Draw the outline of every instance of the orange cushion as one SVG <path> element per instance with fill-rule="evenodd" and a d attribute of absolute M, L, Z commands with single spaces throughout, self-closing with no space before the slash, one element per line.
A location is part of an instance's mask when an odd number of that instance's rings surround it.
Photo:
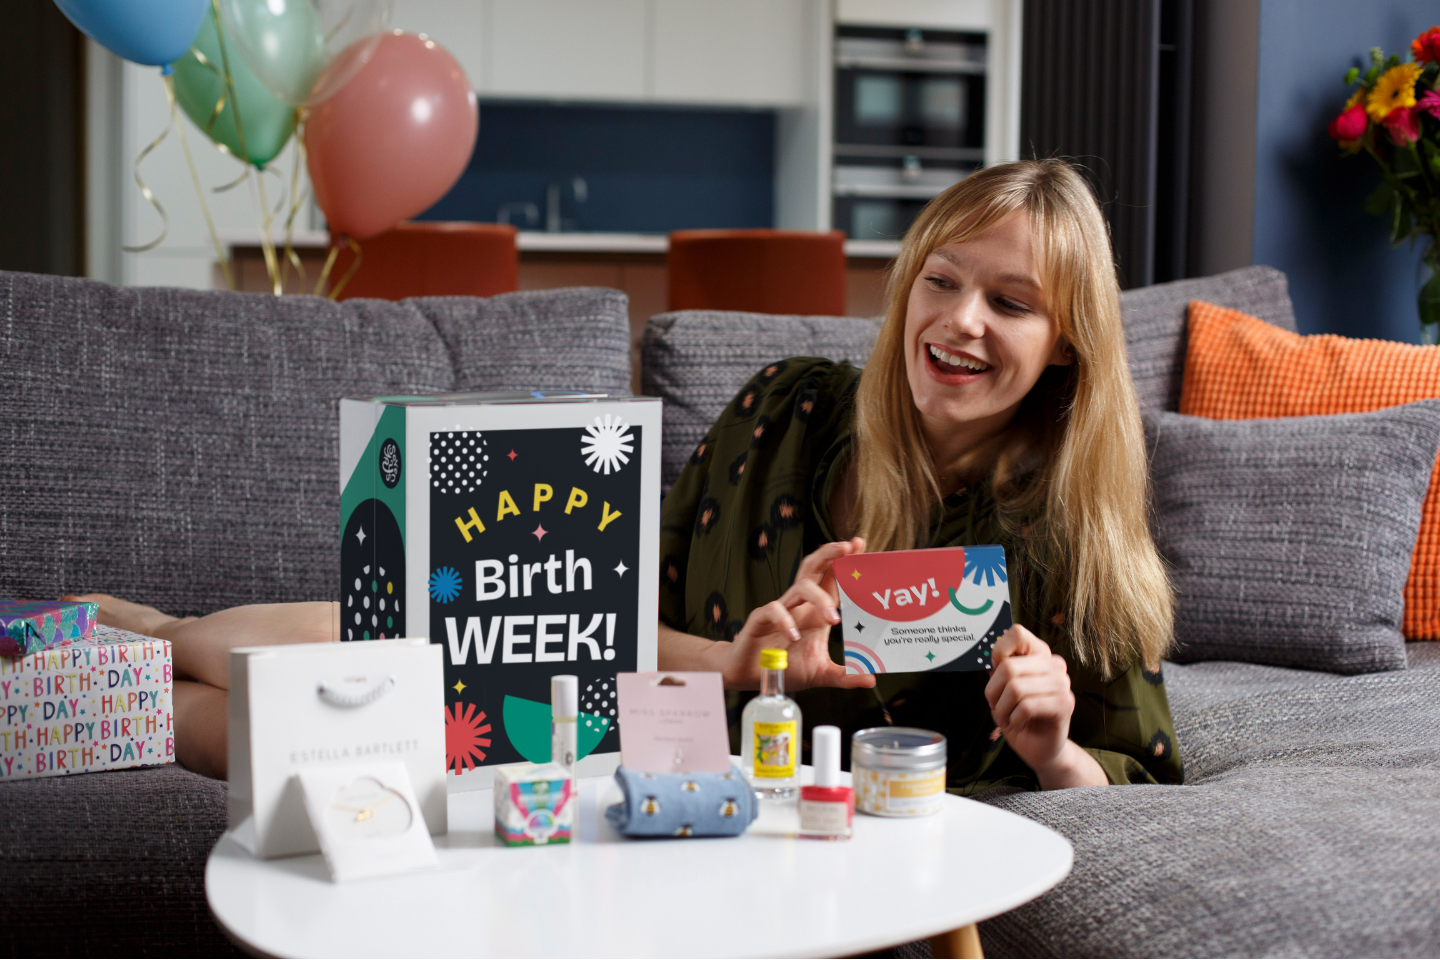
<path fill-rule="evenodd" d="M 1190 302 L 1188 340 L 1180 413 L 1216 419 L 1246 419 L 1365 412 L 1440 396 L 1440 349 L 1378 340 L 1359 340 L 1330 335 L 1300 336 L 1232 309 L 1198 301 Z M 1406 587 L 1402 632 L 1408 639 L 1440 639 L 1440 471 L 1433 472 L 1422 510 L 1420 530 Z"/>

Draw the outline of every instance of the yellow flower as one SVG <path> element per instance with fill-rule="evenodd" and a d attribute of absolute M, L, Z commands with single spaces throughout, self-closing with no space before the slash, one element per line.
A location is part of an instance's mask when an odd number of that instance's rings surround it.
<path fill-rule="evenodd" d="M 1414 86 L 1423 69 L 1421 64 L 1412 62 L 1398 65 L 1383 73 L 1368 94 L 1366 105 L 1367 112 L 1375 122 L 1382 122 L 1394 109 L 1415 106 Z"/>

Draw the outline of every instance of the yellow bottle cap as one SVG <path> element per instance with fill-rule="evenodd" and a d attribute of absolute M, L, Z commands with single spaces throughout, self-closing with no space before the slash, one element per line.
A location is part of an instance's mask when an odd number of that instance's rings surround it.
<path fill-rule="evenodd" d="M 785 670 L 788 663 L 788 656 L 786 650 L 770 649 L 761 650 L 760 659 L 760 665 L 762 669 L 773 670 Z"/>

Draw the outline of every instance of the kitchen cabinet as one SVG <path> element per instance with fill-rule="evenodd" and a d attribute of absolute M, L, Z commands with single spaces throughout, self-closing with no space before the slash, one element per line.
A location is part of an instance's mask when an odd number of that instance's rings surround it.
<path fill-rule="evenodd" d="M 646 100 L 649 52 L 648 31 L 650 0 L 489 0 L 488 76 L 482 76 L 482 95 L 505 97 L 570 98 L 598 100 Z"/>
<path fill-rule="evenodd" d="M 814 100 L 817 81 L 813 53 L 817 33 L 828 20 L 827 0 L 395 0 L 392 24 L 408 31 L 426 33 L 455 55 L 481 97 L 756 107 L 795 107 Z"/>
<path fill-rule="evenodd" d="M 810 0 L 657 0 L 653 0 L 653 100 L 675 103 L 736 104 L 761 106 L 798 106 L 811 98 L 814 84 L 807 57 L 812 33 Z"/>

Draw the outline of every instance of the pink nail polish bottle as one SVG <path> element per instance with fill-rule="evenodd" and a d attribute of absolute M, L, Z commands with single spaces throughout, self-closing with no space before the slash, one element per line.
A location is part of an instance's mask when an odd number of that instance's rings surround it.
<path fill-rule="evenodd" d="M 840 731 L 838 727 L 826 725 L 814 728 L 812 732 L 812 757 L 816 783 L 801 788 L 799 807 L 801 833 L 808 837 L 837 840 L 848 840 L 852 832 L 855 803 L 853 788 L 840 785 Z"/>

